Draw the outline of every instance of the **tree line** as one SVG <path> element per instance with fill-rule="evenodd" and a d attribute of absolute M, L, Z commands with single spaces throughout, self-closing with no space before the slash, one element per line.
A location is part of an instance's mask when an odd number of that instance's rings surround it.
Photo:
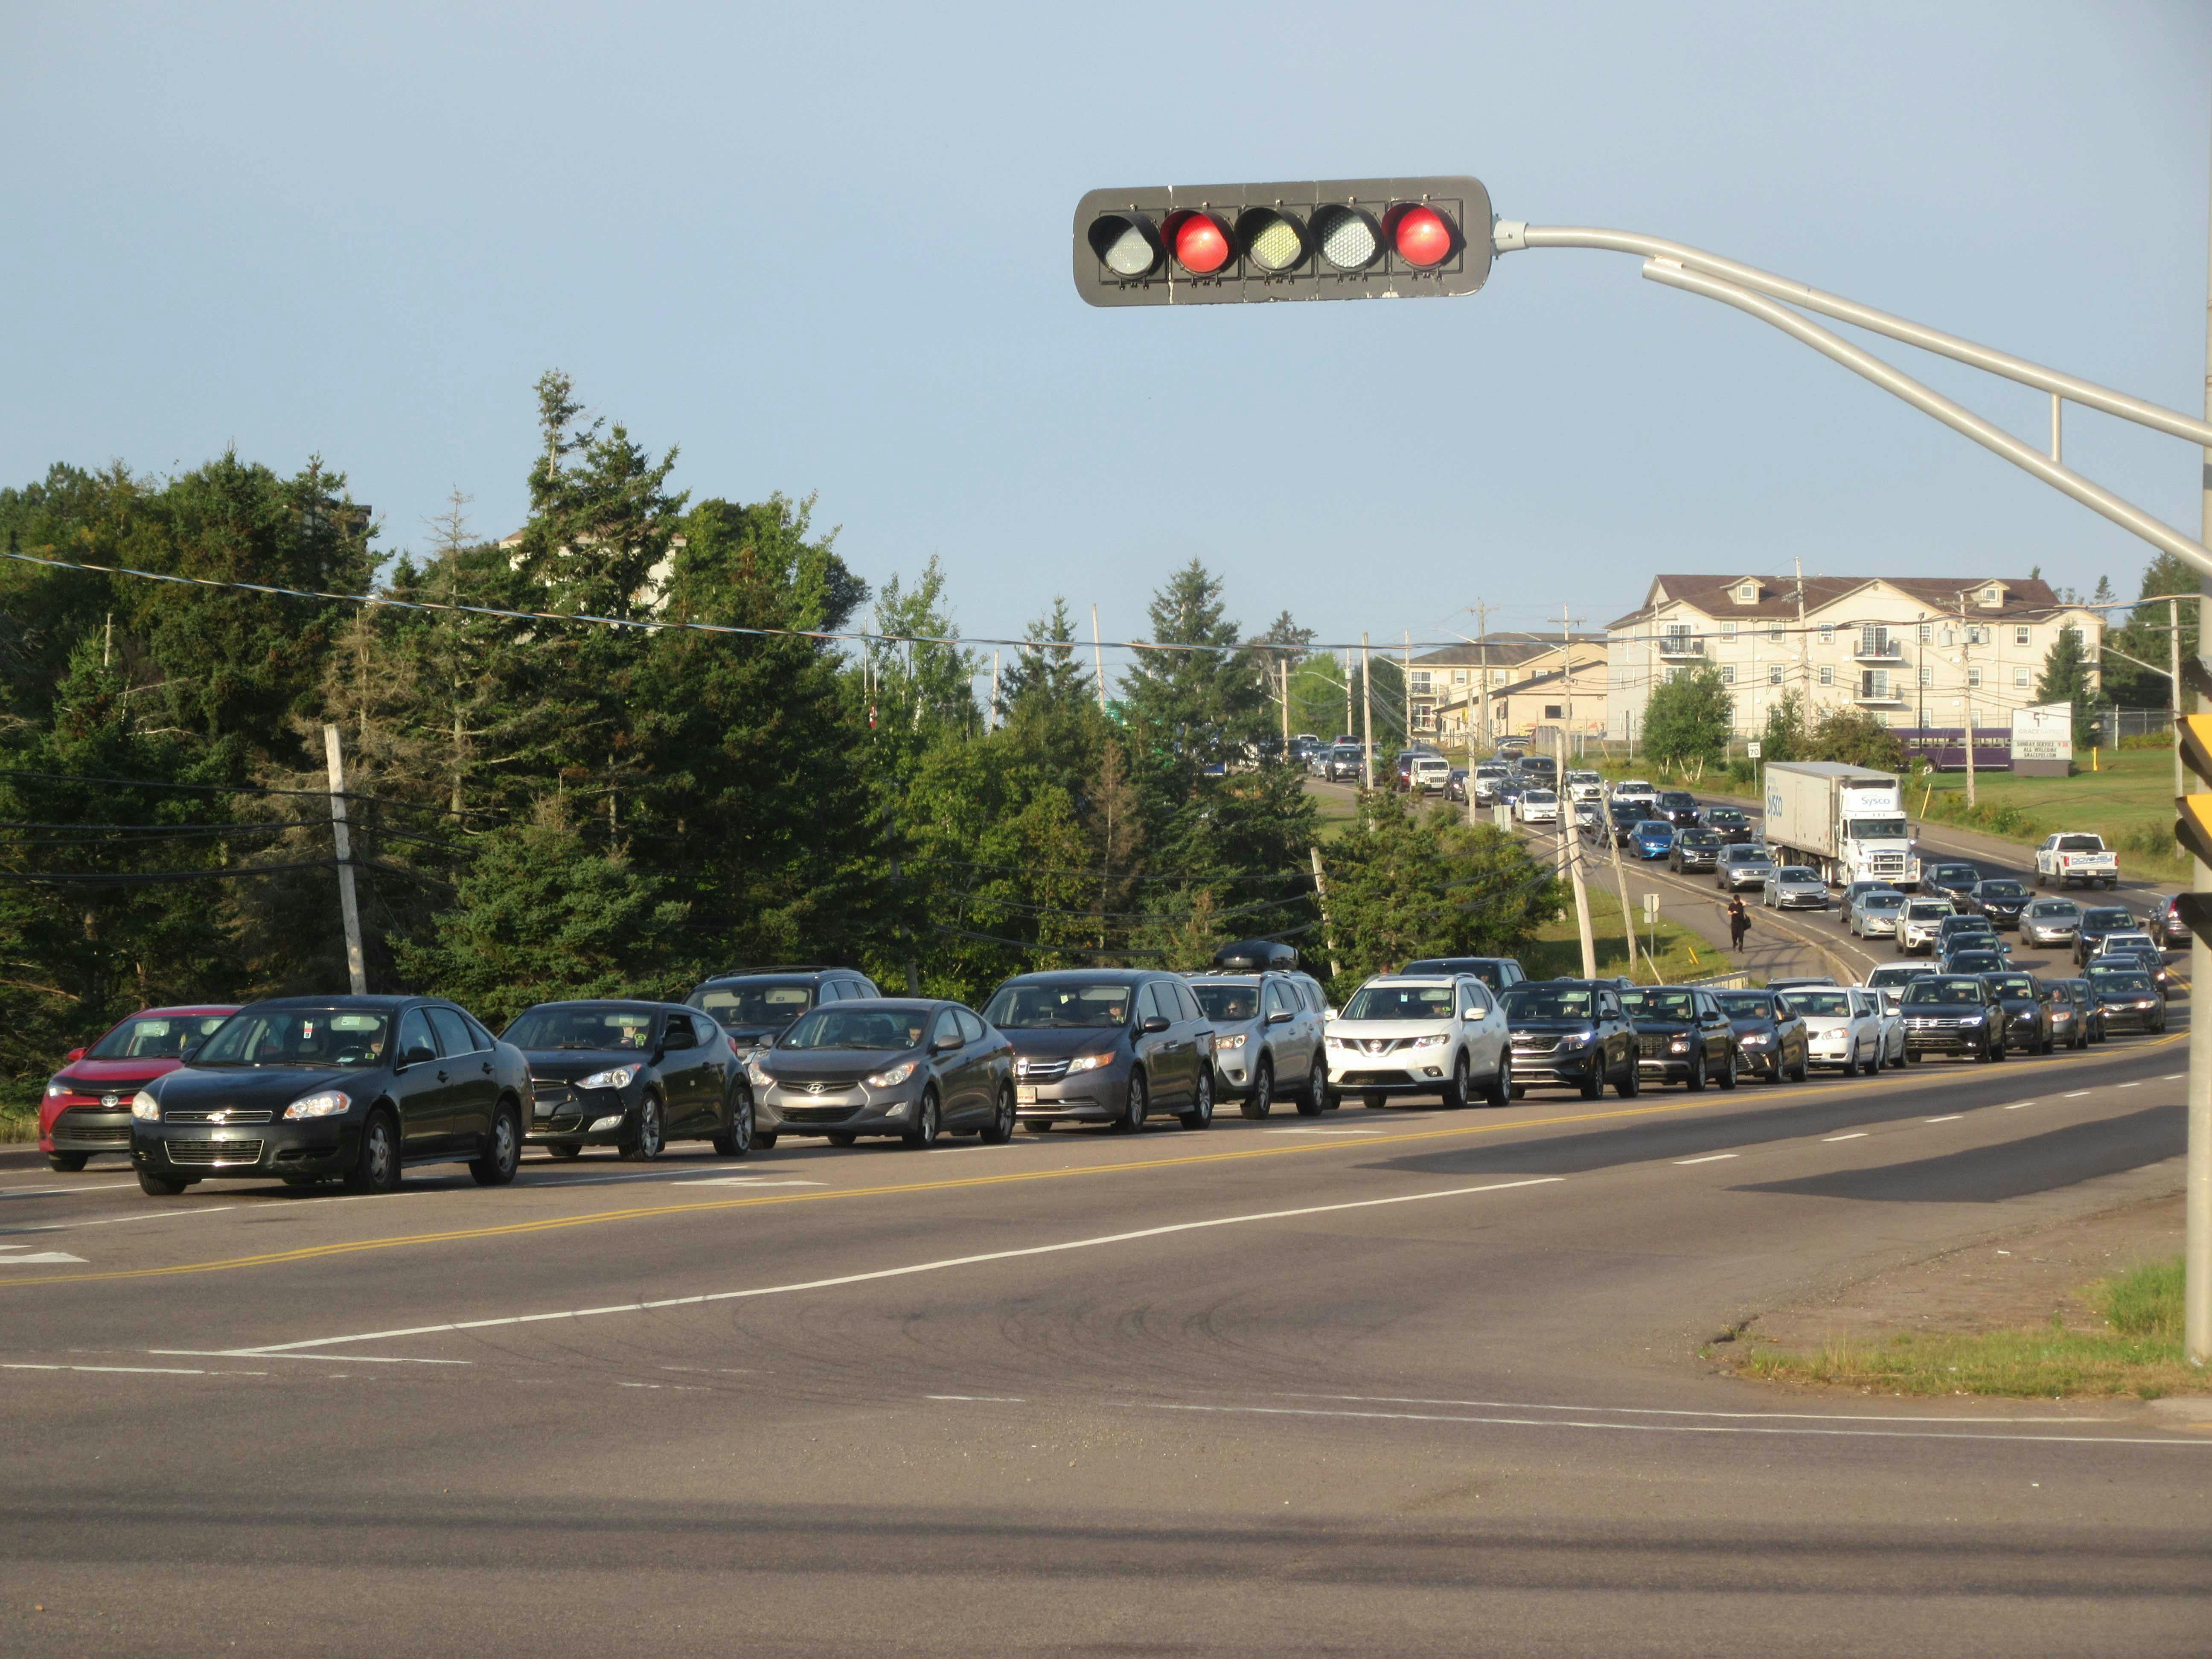
<path fill-rule="evenodd" d="M 888 989 L 978 999 L 1013 971 L 1114 962 L 1198 968 L 1228 939 L 1282 937 L 1345 984 L 1417 953 L 1512 951 L 1558 906 L 1549 875 L 1501 833 L 1376 795 L 1341 836 L 1326 839 L 1302 776 L 1274 749 L 1287 659 L 1293 713 L 1338 706 L 1334 666 L 1287 613 L 1249 637 L 1228 613 L 1222 580 L 1194 559 L 1152 595 L 1149 635 L 1159 643 L 1103 687 L 1060 600 L 1002 661 L 995 710 L 976 684 L 987 657 L 960 641 L 947 568 L 938 560 L 872 592 L 815 522 L 813 499 L 694 497 L 672 484 L 678 459 L 587 413 L 565 375 L 542 379 L 526 524 L 502 543 L 475 535 L 459 492 L 423 548 L 389 559 L 343 473 L 317 460 L 289 477 L 230 453 L 169 479 L 56 465 L 40 482 L 0 495 L 0 1071 L 18 1098 L 72 1047 L 137 1006 L 345 988 L 322 729 L 341 732 L 371 988 L 448 994 L 494 1021 L 552 996 L 676 996 L 714 970 L 817 958 L 860 964 Z"/>

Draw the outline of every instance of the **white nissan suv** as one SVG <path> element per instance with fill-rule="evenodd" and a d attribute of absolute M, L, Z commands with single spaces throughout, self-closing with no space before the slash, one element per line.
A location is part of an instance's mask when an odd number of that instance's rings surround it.
<path fill-rule="evenodd" d="M 1325 1029 L 1330 1104 L 1356 1094 L 1370 1110 L 1396 1095 L 1437 1095 L 1448 1109 L 1471 1105 L 1478 1093 L 1489 1105 L 1504 1106 L 1512 1098 L 1512 1065 L 1507 1026 L 1501 1006 L 1481 981 L 1470 975 L 1401 975 L 1372 978 L 1361 986 Z"/>

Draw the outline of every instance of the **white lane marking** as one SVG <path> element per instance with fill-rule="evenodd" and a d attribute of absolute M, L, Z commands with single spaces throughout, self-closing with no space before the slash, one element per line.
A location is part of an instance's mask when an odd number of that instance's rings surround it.
<path fill-rule="evenodd" d="M 799 1179 L 775 1180 L 748 1176 L 732 1176 L 712 1179 L 690 1183 L 713 1186 L 737 1186 L 759 1188 L 823 1187 L 830 1184 L 823 1182 Z"/>
<path fill-rule="evenodd" d="M 176 1218 L 217 1213 L 240 1206 L 231 1205 L 187 1210 L 157 1210 L 126 1216 L 59 1224 L 38 1224 L 17 1229 L 3 1230 L 8 1234 L 42 1233 L 93 1226 L 157 1219 Z"/>
<path fill-rule="evenodd" d="M 475 1362 L 458 1359 L 348 1355 L 348 1363 L 410 1364 L 459 1366 L 472 1365 Z M 167 1357 L 231 1357 L 227 1351 L 155 1349 L 146 1351 L 150 1355 Z M 312 1355 L 269 1354 L 266 1358 L 313 1359 L 319 1357 Z"/>
<path fill-rule="evenodd" d="M 112 1373 L 146 1375 L 219 1376 L 269 1376 L 268 1372 L 254 1370 L 237 1371 L 229 1370 L 214 1371 L 198 1369 L 143 1367 L 114 1365 L 84 1365 L 50 1364 L 0 1363 L 0 1370 Z"/>
<path fill-rule="evenodd" d="M 2008 1111 L 2021 1109 L 2037 1103 L 2034 1100 L 2028 1100 L 2008 1104 L 2001 1109 Z"/>
<path fill-rule="evenodd" d="M 2185 1073 L 2163 1074 L 2161 1080 L 2183 1080 L 2186 1076 Z"/>
<path fill-rule="evenodd" d="M 927 1395 L 923 1397 L 927 1400 L 935 1401 L 951 1401 L 974 1403 L 1028 1403 L 1024 1399 L 1018 1397 L 986 1396 L 975 1396 L 951 1395 Z"/>
<path fill-rule="evenodd" d="M 1018 1150 L 1027 1145 L 1038 1144 L 1035 1142 L 1027 1143 L 1010 1140 L 1003 1143 L 982 1143 L 974 1146 L 954 1146 L 933 1148 L 927 1155 L 941 1155 L 990 1151 L 1003 1151 Z"/>
<path fill-rule="evenodd" d="M 58 1265 L 66 1264 L 86 1265 L 86 1258 L 58 1251 L 36 1252 L 26 1255 L 18 1255 L 14 1252 L 27 1249 L 27 1245 L 0 1245 L 0 1267 L 20 1265 Z"/>
<path fill-rule="evenodd" d="M 1959 1121 L 1965 1115 L 1961 1114 L 1954 1114 L 1926 1118 L 1923 1121 L 1927 1123 L 1938 1123 L 1946 1121 Z"/>
<path fill-rule="evenodd" d="M 1823 1138 L 1824 1142 L 1831 1143 L 1861 1138 L 1867 1138 L 1869 1132 L 1850 1132 L 1850 1133 Z"/>
<path fill-rule="evenodd" d="M 2062 1096 L 2063 1098 L 2074 1098 L 2085 1097 L 2092 1091 L 2086 1090 L 2081 1091 L 2069 1091 Z"/>
<path fill-rule="evenodd" d="M 1731 1152 L 1727 1152 L 1672 1161 L 1678 1165 L 1691 1165 L 1735 1158 L 1740 1155 Z"/>
<path fill-rule="evenodd" d="M 441 1323 L 227 1350 L 224 1357 L 262 1357 L 354 1343 L 620 1314 L 629 1314 L 849 1285 L 1004 1261 L 1032 1257 L 1151 1239 L 1184 1232 L 1560 1183 L 1565 1177 L 1548 1176 L 1270 1212 L 1227 1216 L 1036 1246 L 945 1259 L 824 1279 L 606 1306 Z"/>
<path fill-rule="evenodd" d="M 528 1185 L 550 1189 L 576 1186 L 613 1183 L 649 1180 L 668 1182 L 690 1182 L 712 1174 L 711 1168 L 667 1170 L 613 1175 L 574 1176 L 557 1175 L 548 1180 L 531 1182 Z"/>
<path fill-rule="evenodd" d="M 2128 1089 L 2141 1086 L 2141 1079 L 2120 1084 L 2115 1086 L 2120 1089 Z"/>
<path fill-rule="evenodd" d="M 134 1188 L 137 1183 L 134 1182 L 82 1187 L 0 1191 L 0 1199 L 41 1198 Z"/>
<path fill-rule="evenodd" d="M 1319 1409 L 1108 1401 L 1127 1408 L 1215 1414 L 1239 1414 L 1440 1423 L 1556 1429 L 1566 1428 L 1625 1432 L 1831 1437 L 1865 1437 L 2126 1445 L 2202 1450 L 2212 1447 L 2212 1441 L 2111 1436 L 1945 1432 L 1931 1431 L 1793 1427 L 1755 1427 L 1744 1425 L 1623 1423 L 1571 1419 L 1527 1419 L 1433 1413 L 1337 1411 Z"/>
<path fill-rule="evenodd" d="M 1917 1415 L 1866 1413 L 1826 1413 L 1631 1407 L 1582 1403 L 1557 1405 L 1534 1402 L 1444 1398 L 1345 1395 L 1283 1391 L 1277 1397 L 1323 1401 L 1338 1403 L 1433 1406 L 1504 1410 L 1573 1412 L 1733 1420 L 1791 1420 L 1889 1423 L 2038 1423 L 2079 1425 L 2087 1422 L 2121 1423 L 2126 1419 L 2063 1415 L 2050 1416 L 1992 1416 Z"/>

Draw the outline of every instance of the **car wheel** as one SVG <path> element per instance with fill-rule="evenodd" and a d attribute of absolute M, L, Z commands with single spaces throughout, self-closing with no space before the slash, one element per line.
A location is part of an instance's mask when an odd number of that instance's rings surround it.
<path fill-rule="evenodd" d="M 1906 1065 L 1917 1064 L 1922 1062 L 1923 1056 L 1920 1051 L 1912 1050 L 1908 1046 L 1905 1053 L 1904 1060 Z"/>
<path fill-rule="evenodd" d="M 1801 1058 L 1795 1069 L 1793 1079 L 1800 1084 L 1809 1080 L 1810 1070 L 1809 1049 L 1801 1052 Z"/>
<path fill-rule="evenodd" d="M 143 1193 L 153 1196 L 173 1196 L 182 1194 L 191 1182 L 183 1180 L 174 1180 L 144 1170 L 139 1170 L 137 1179 Z"/>
<path fill-rule="evenodd" d="M 1011 1085 L 1001 1084 L 992 1121 L 981 1133 L 981 1138 L 986 1145 L 1005 1145 L 1012 1139 L 1016 1120 L 1016 1108 Z"/>
<path fill-rule="evenodd" d="M 46 1155 L 50 1169 L 57 1172 L 72 1173 L 82 1170 L 86 1166 L 89 1155 L 82 1152 L 56 1152 Z"/>
<path fill-rule="evenodd" d="M 1620 1078 L 1614 1084 L 1617 1097 L 1625 1099 L 1638 1097 L 1640 1094 L 1641 1083 L 1639 1060 L 1635 1052 L 1632 1051 L 1628 1056 Z"/>
<path fill-rule="evenodd" d="M 750 1091 L 741 1083 L 732 1090 L 726 1103 L 724 1130 L 713 1138 L 712 1144 L 718 1155 L 727 1158 L 742 1158 L 748 1155 L 754 1143 L 756 1112 Z"/>
<path fill-rule="evenodd" d="M 346 1171 L 343 1181 L 349 1190 L 357 1193 L 388 1194 L 398 1191 L 402 1181 L 400 1140 L 396 1120 L 388 1110 L 380 1109 L 372 1112 L 364 1124 L 353 1165 Z"/>
<path fill-rule="evenodd" d="M 830 1146 L 840 1147 L 850 1147 L 856 1143 L 856 1135 L 850 1132 L 835 1131 L 828 1133 L 825 1138 Z"/>
<path fill-rule="evenodd" d="M 1601 1097 L 1607 1080 L 1601 1055 L 1594 1056 L 1586 1073 L 1579 1083 L 1581 1097 L 1585 1100 L 1596 1100 Z"/>
<path fill-rule="evenodd" d="M 619 1157 L 624 1161 L 652 1161 L 659 1157 L 664 1146 L 661 1102 L 654 1095 L 648 1093 L 642 1097 L 631 1128 L 617 1150 Z"/>
<path fill-rule="evenodd" d="M 1387 1104 L 1387 1097 L 1380 1093 L 1366 1093 L 1362 1096 L 1362 1109 L 1375 1111 L 1384 1109 Z"/>
<path fill-rule="evenodd" d="M 479 1186 L 493 1187 L 511 1184 L 519 1165 L 522 1139 L 519 1115 L 514 1105 L 503 1103 L 497 1107 L 483 1153 L 468 1165 L 472 1180 Z"/>
<path fill-rule="evenodd" d="M 1309 1073 L 1304 1090 L 1297 1101 L 1297 1109 L 1300 1115 L 1316 1116 L 1327 1109 L 1335 1109 L 1341 1103 L 1328 1088 L 1326 1061 L 1317 1054 Z"/>
<path fill-rule="evenodd" d="M 1470 1094 L 1469 1069 L 1466 1053 L 1462 1048 L 1455 1055 L 1452 1074 L 1442 1095 L 1442 1103 L 1446 1109 L 1461 1109 L 1468 1105 Z"/>
<path fill-rule="evenodd" d="M 1202 1068 L 1198 1082 L 1195 1097 L 1189 1109 L 1179 1115 L 1179 1120 L 1184 1128 L 1193 1130 L 1203 1129 L 1208 1127 L 1212 1120 L 1214 1105 L 1211 1066 Z"/>
<path fill-rule="evenodd" d="M 1239 1109 L 1242 1115 L 1249 1119 L 1259 1120 L 1267 1118 L 1272 1111 L 1273 1079 L 1271 1061 L 1263 1057 L 1255 1068 L 1250 1090 Z"/>
<path fill-rule="evenodd" d="M 1134 1133 L 1142 1130 L 1148 1110 L 1148 1090 L 1143 1073 L 1133 1069 L 1127 1084 L 1123 1115 L 1114 1127 L 1121 1133 Z"/>
<path fill-rule="evenodd" d="M 580 1157 L 582 1150 L 580 1145 L 571 1143 L 551 1143 L 544 1148 L 553 1159 L 563 1161 L 574 1159 Z"/>
<path fill-rule="evenodd" d="M 1692 1057 L 1686 1085 L 1689 1092 L 1702 1092 L 1705 1087 L 1707 1081 L 1704 1053 L 1700 1048 Z"/>
<path fill-rule="evenodd" d="M 1734 1091 L 1739 1083 L 1739 1070 L 1737 1056 L 1732 1047 L 1723 1067 L 1717 1079 L 1718 1087 L 1723 1091 Z"/>
<path fill-rule="evenodd" d="M 1484 1096 L 1486 1103 L 1492 1108 L 1504 1108 L 1511 1099 L 1519 1097 L 1521 1091 L 1514 1085 L 1510 1049 L 1501 1050 L 1497 1067 L 1486 1085 Z"/>
<path fill-rule="evenodd" d="M 926 1089 L 921 1098 L 913 1122 L 901 1135 L 902 1143 L 909 1149 L 925 1150 L 933 1146 L 939 1139 L 940 1120 L 939 1098 L 933 1089 Z"/>

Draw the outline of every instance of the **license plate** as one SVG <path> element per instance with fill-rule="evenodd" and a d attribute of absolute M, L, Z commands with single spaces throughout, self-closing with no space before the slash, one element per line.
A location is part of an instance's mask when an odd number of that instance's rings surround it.
<path fill-rule="evenodd" d="M 1016 1085 L 1017 1105 L 1034 1105 L 1037 1103 L 1038 1091 L 1036 1085 Z"/>

